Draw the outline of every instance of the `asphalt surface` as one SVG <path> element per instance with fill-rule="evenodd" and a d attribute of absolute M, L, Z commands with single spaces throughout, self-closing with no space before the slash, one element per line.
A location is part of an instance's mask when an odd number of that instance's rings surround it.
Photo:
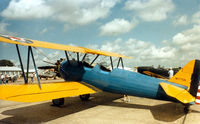
<path fill-rule="evenodd" d="M 191 106 L 191 111 L 186 115 L 183 111 L 184 106 L 182 104 L 165 101 L 155 100 L 130 96 L 131 101 L 127 103 L 123 101 L 123 96 L 121 95 L 102 92 L 96 94 L 92 94 L 89 101 L 84 102 L 79 99 L 79 97 L 75 97 L 65 98 L 65 104 L 61 107 L 57 107 L 51 106 L 51 101 L 40 102 L 34 103 L 22 103 L 6 101 L 0 101 L 0 124 L 38 124 L 42 123 L 53 124 L 80 124 L 110 124 L 114 123 L 125 124 L 161 124 L 165 123 L 174 124 L 200 124 L 200 106 L 197 105 Z"/>

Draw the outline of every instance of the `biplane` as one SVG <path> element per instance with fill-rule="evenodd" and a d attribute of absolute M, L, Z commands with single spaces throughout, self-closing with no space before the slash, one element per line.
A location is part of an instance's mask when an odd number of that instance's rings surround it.
<path fill-rule="evenodd" d="M 200 60 L 192 60 L 187 64 L 173 77 L 167 81 L 148 76 L 138 73 L 131 71 L 124 70 L 123 58 L 130 58 L 130 57 L 123 55 L 115 53 L 103 51 L 96 50 L 80 47 L 51 43 L 23 38 L 14 37 L 6 35 L 0 35 L 0 41 L 6 43 L 15 44 L 21 66 L 21 69 L 24 76 L 24 80 L 25 84 L 21 85 L 13 84 L 0 85 L 0 99 L 21 102 L 35 102 L 48 100 L 52 100 L 53 104 L 57 106 L 64 104 L 64 97 L 78 96 L 79 95 L 82 100 L 89 100 L 90 94 L 95 93 L 100 91 L 104 91 L 113 93 L 130 95 L 155 99 L 174 101 L 179 102 L 185 105 L 185 110 L 188 111 L 189 105 L 196 104 L 200 104 L 200 88 L 199 84 L 200 74 Z M 41 83 L 39 78 L 35 61 L 32 48 L 37 47 L 45 48 L 61 50 L 66 54 L 66 60 L 61 63 L 59 69 L 61 76 L 65 81 L 61 82 L 51 83 Z M 36 73 L 37 79 L 38 84 L 28 84 L 28 77 L 30 56 L 31 56 Z M 25 74 L 19 48 L 19 45 L 26 46 L 28 50 L 27 65 L 27 74 Z M 97 60 L 99 56 L 106 56 L 110 58 L 111 69 L 108 69 L 101 65 L 97 64 L 93 67 L 93 63 Z M 89 63 L 84 61 L 88 54 L 92 54 L 97 56 Z M 68 52 L 74 52 L 77 56 L 76 60 L 69 58 Z M 113 63 L 113 57 L 118 57 L 117 67 L 114 68 Z M 79 55 L 81 53 L 85 54 L 81 59 Z M 118 68 L 121 64 L 122 69 Z"/>

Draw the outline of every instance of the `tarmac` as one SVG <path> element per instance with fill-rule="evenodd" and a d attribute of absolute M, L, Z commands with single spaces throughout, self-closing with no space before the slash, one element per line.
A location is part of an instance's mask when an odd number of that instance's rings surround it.
<path fill-rule="evenodd" d="M 51 101 L 40 102 L 32 103 L 24 103 L 5 101 L 0 100 L 0 124 L 38 124 L 42 123 L 49 124 L 85 124 L 131 124 L 191 124 L 200 124 L 200 105 L 195 105 L 191 106 L 191 110 L 188 114 L 184 114 L 183 110 L 184 106 L 179 103 L 175 103 L 168 101 L 152 100 L 152 99 L 129 96 L 131 100 L 129 103 L 123 101 L 123 96 L 121 95 L 108 93 L 104 92 L 99 92 L 101 93 L 92 94 L 89 100 L 84 102 L 79 99 L 79 97 L 75 97 L 65 98 L 65 104 L 60 107 L 55 107 L 50 105 L 52 105 Z"/>

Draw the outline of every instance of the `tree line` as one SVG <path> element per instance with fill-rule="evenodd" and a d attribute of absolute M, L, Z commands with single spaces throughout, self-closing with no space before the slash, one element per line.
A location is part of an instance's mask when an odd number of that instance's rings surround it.
<path fill-rule="evenodd" d="M 9 60 L 3 59 L 4 60 L 0 60 L 0 66 L 14 66 L 14 63 Z"/>

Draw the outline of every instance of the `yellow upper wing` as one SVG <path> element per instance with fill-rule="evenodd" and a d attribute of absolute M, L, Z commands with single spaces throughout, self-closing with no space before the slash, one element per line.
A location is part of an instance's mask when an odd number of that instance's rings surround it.
<path fill-rule="evenodd" d="M 103 51 L 90 49 L 82 47 L 71 46 L 67 45 L 51 43 L 47 42 L 34 40 L 23 38 L 15 37 L 4 35 L 0 35 L 0 42 L 10 43 L 13 44 L 17 44 L 27 46 L 37 47 L 53 49 L 68 51 L 75 52 L 85 53 L 96 54 L 107 56 L 120 57 L 130 58 L 130 57 L 115 53 Z"/>
<path fill-rule="evenodd" d="M 74 96 L 92 93 L 96 93 L 96 91 L 78 82 L 56 82 L 58 83 L 53 83 L 41 84 L 42 88 L 42 89 L 39 88 L 37 84 L 32 84 L 14 85 L 15 84 L 0 85 L 0 99 L 4 100 L 20 102 L 35 102 L 49 100 L 66 97 Z"/>

